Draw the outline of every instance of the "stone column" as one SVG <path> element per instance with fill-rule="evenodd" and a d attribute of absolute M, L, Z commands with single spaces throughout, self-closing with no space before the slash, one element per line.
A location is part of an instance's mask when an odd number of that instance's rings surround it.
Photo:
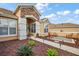
<path fill-rule="evenodd" d="M 27 35 L 26 26 L 27 20 L 24 16 L 24 18 L 19 18 L 18 23 L 18 27 L 19 31 L 18 29 L 18 34 L 19 36 L 18 37 L 20 40 L 27 39 Z"/>

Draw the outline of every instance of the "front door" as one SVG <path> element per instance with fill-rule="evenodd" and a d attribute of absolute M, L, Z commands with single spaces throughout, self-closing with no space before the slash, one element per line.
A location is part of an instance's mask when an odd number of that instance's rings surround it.
<path fill-rule="evenodd" d="M 27 24 L 27 35 L 31 34 L 30 33 L 30 24 Z"/>

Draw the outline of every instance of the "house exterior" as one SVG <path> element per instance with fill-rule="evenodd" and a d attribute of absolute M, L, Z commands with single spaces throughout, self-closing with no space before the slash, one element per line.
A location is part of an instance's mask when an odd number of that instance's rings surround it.
<path fill-rule="evenodd" d="M 21 40 L 26 39 L 29 33 L 35 34 L 33 35 L 35 36 L 38 32 L 40 35 L 40 20 L 39 22 L 40 18 L 40 14 L 37 9 L 36 9 L 34 5 L 36 4 L 17 4 L 17 8 L 16 8 L 15 12 L 12 12 L 12 11 L 1 8 L 0 9 L 0 41 L 14 40 L 17 39 Z"/>
<path fill-rule="evenodd" d="M 68 24 L 70 23 L 64 24 L 51 24 L 48 20 L 47 18 L 41 19 L 40 18 L 41 15 L 40 14 L 36 8 L 35 9 L 35 4 L 17 4 L 17 7 L 15 11 L 13 13 L 12 11 L 1 8 L 0 9 L 0 41 L 15 40 L 19 39 L 20 40 L 27 39 L 27 38 L 29 34 L 33 34 L 35 37 L 37 33 L 41 36 L 47 36 L 48 34 L 48 32 L 52 34 L 52 36 L 54 32 L 55 33 L 59 36 L 66 36 L 68 34 L 74 33 L 73 37 L 76 37 L 79 32 L 79 25 L 75 24 Z"/>
<path fill-rule="evenodd" d="M 16 16 L 13 14 L 12 13 L 10 10 L 5 10 L 7 9 L 0 8 L 0 41 L 11 40 L 13 39 L 17 39 L 17 16 Z"/>

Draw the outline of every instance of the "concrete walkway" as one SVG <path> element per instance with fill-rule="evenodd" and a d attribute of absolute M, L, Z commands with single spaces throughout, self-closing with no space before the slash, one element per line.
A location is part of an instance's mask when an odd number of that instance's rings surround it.
<path fill-rule="evenodd" d="M 77 48 L 72 47 L 64 45 L 61 45 L 61 48 L 60 48 L 60 44 L 56 43 L 51 41 L 45 40 L 38 38 L 31 37 L 32 39 L 46 44 L 52 46 L 57 47 L 55 48 L 59 48 L 66 51 L 67 51 L 74 54 L 79 55 L 79 49 Z"/>

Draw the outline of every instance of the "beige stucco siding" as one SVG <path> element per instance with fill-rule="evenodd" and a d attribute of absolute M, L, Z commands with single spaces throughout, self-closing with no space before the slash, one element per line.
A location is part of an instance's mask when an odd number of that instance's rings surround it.
<path fill-rule="evenodd" d="M 15 15 L 18 17 L 22 16 L 21 15 L 21 10 L 19 9 L 16 13 Z"/>
<path fill-rule="evenodd" d="M 0 37 L 0 41 L 4 41 L 13 40 L 17 40 L 19 38 L 16 36 L 10 36 L 6 37 Z"/>
<path fill-rule="evenodd" d="M 49 31 L 49 25 L 48 28 L 48 32 L 46 34 L 44 31 L 45 26 L 49 24 L 48 23 L 47 21 L 43 22 L 40 22 L 40 35 L 43 36 L 47 36 Z"/>
<path fill-rule="evenodd" d="M 40 23 L 40 33 L 44 33 L 44 24 L 42 23 Z"/>

